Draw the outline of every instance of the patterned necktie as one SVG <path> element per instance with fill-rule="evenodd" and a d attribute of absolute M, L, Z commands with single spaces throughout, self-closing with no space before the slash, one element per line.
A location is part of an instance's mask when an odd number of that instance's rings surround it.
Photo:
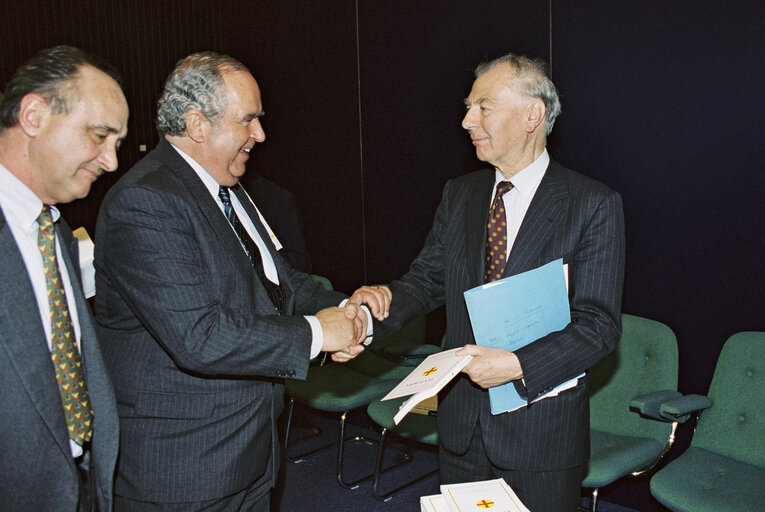
<path fill-rule="evenodd" d="M 64 410 L 70 438 L 80 445 L 90 440 L 92 433 L 93 413 L 90 406 L 88 393 L 86 389 L 80 354 L 78 349 L 56 256 L 55 239 L 55 230 L 49 206 L 44 204 L 43 210 L 38 219 L 39 226 L 38 245 L 43 261 L 51 318 L 51 330 L 52 338 L 51 355 L 59 388 L 60 396 Z"/>
<path fill-rule="evenodd" d="M 503 198 L 504 194 L 508 192 L 513 186 L 511 182 L 507 181 L 503 181 L 498 184 L 495 196 L 490 213 L 487 229 L 486 253 L 484 282 L 486 283 L 500 279 L 503 274 L 507 259 L 507 224 Z"/>
<path fill-rule="evenodd" d="M 260 251 L 238 218 L 231 202 L 229 187 L 220 186 L 218 195 L 223 205 L 225 215 L 230 223 L 233 227 L 265 289 L 274 306 L 280 313 L 284 313 L 284 295 L 282 287 L 266 277 L 263 267 Z"/>

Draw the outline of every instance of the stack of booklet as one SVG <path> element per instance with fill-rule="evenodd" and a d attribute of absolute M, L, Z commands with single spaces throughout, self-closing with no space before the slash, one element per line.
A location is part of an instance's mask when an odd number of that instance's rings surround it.
<path fill-rule="evenodd" d="M 421 512 L 470 512 L 491 510 L 491 512 L 530 512 L 506 482 L 502 478 L 494 480 L 444 485 L 440 485 L 441 495 L 424 496 L 420 498 Z"/>

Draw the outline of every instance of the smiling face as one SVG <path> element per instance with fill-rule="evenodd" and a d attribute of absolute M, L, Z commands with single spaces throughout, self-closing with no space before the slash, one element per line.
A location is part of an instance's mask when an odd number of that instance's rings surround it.
<path fill-rule="evenodd" d="M 256 142 L 264 142 L 265 134 L 259 119 L 263 111 L 258 85 L 250 73 L 239 71 L 223 73 L 226 98 L 226 107 L 222 115 L 215 122 L 211 122 L 201 152 L 200 163 L 220 185 L 233 186 L 244 175 L 249 154 Z"/>
<path fill-rule="evenodd" d="M 513 82 L 515 72 L 508 66 L 499 66 L 484 73 L 475 80 L 470 94 L 465 100 L 467 111 L 461 126 L 468 131 L 479 159 L 491 164 L 498 169 L 508 178 L 532 162 L 535 156 L 541 130 L 537 130 L 538 122 L 528 122 L 539 113 L 534 111 L 534 107 L 538 107 L 539 100 L 527 97 L 518 92 L 517 87 Z"/>
<path fill-rule="evenodd" d="M 128 108 L 125 98 L 118 84 L 106 74 L 85 64 L 79 69 L 73 84 L 76 99 L 67 113 L 53 114 L 49 106 L 35 94 L 22 101 L 36 104 L 38 124 L 34 128 L 34 136 L 30 142 L 28 155 L 30 171 L 28 185 L 45 204 L 63 203 L 87 196 L 93 182 L 103 173 L 116 170 L 118 165 L 116 152 L 127 132 Z"/>

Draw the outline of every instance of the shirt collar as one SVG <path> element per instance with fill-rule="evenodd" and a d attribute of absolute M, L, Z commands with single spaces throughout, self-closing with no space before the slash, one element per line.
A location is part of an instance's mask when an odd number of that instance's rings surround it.
<path fill-rule="evenodd" d="M 550 157 L 545 147 L 540 156 L 531 164 L 517 173 L 509 180 L 513 184 L 513 188 L 519 192 L 524 196 L 530 196 L 534 194 L 540 183 L 550 162 Z M 509 181 L 497 170 L 495 173 L 495 187 L 501 181 Z"/>
<path fill-rule="evenodd" d="M 191 167 L 199 177 L 212 196 L 217 199 L 220 186 L 214 178 L 195 160 L 175 145 L 170 144 Z"/>
<path fill-rule="evenodd" d="M 42 211 L 43 204 L 39 197 L 4 166 L 0 163 L 0 205 L 8 222 L 21 227 L 26 230 L 36 229 L 38 217 Z M 59 219 L 60 213 L 56 207 L 51 205 L 51 216 L 54 223 Z"/>

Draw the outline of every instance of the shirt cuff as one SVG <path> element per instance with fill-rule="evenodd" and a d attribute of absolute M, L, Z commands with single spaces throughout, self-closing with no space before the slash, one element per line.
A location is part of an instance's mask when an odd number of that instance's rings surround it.
<path fill-rule="evenodd" d="M 366 346 L 370 345 L 373 339 L 373 319 L 370 311 L 366 305 L 361 305 L 361 307 L 365 312 L 367 316 L 367 329 L 366 336 L 362 343 L 365 347 Z M 348 300 L 347 298 L 340 303 L 339 307 L 343 307 L 347 304 Z"/>
<path fill-rule="evenodd" d="M 320 354 L 323 343 L 323 332 L 320 321 L 314 316 L 303 316 L 308 322 L 311 328 L 312 334 L 310 357 L 312 359 L 316 357 Z"/>

